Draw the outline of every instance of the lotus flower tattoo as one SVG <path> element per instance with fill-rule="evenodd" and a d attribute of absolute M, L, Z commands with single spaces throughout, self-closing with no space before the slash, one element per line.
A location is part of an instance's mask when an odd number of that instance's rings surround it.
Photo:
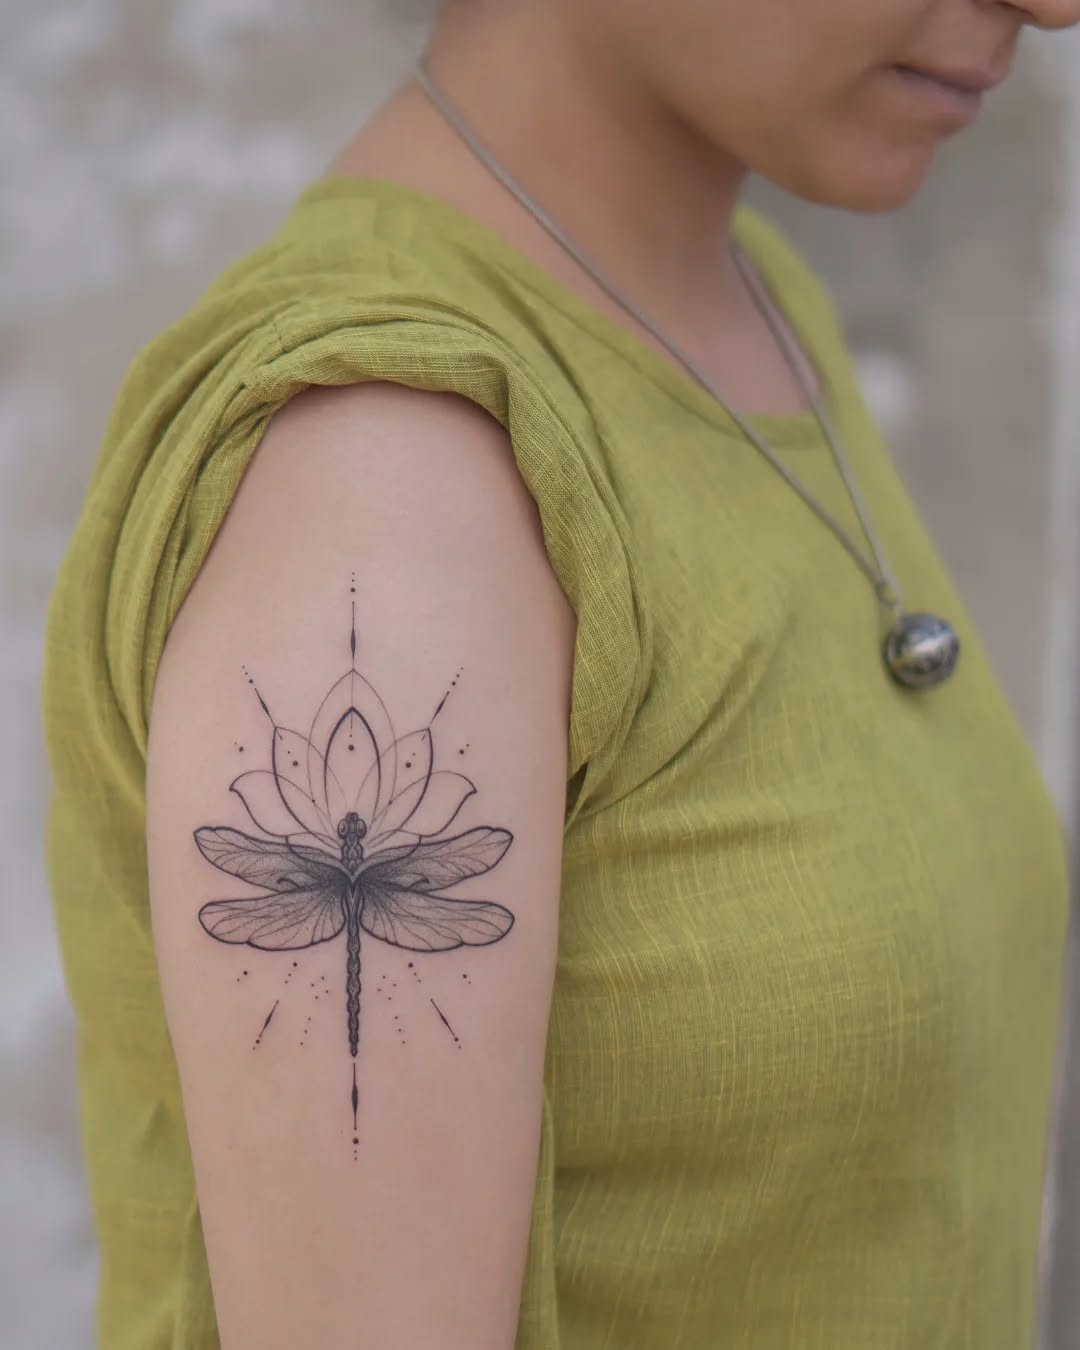
<path fill-rule="evenodd" d="M 273 726 L 270 768 L 241 773 L 230 785 L 265 838 L 226 826 L 203 826 L 193 832 L 201 855 L 220 870 L 264 889 L 259 896 L 209 901 L 198 910 L 201 926 L 217 941 L 271 951 L 297 950 L 346 936 L 346 1021 L 350 1053 L 355 1061 L 359 1039 L 362 933 L 399 948 L 427 953 L 495 943 L 507 934 L 515 919 L 510 910 L 493 901 L 457 899 L 439 892 L 494 868 L 513 840 L 509 830 L 481 825 L 446 837 L 444 832 L 477 788 L 458 772 L 434 771 L 431 725 L 398 738 L 381 697 L 353 665 L 325 694 L 306 736 L 277 724 L 256 688 L 258 700 Z M 354 621 L 349 643 L 355 664 L 356 638 Z"/>

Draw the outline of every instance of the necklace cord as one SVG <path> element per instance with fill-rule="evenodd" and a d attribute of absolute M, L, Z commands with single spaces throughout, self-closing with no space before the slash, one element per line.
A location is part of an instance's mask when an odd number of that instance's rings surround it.
<path fill-rule="evenodd" d="M 718 403 L 796 492 L 829 527 L 873 584 L 876 597 L 900 619 L 904 613 L 900 588 L 886 561 L 883 547 L 869 519 L 869 513 L 842 451 L 823 401 L 808 382 L 795 356 L 799 354 L 816 373 L 822 390 L 827 385 L 819 369 L 794 332 L 788 332 L 789 324 L 740 242 L 732 240 L 732 254 L 758 308 L 778 342 L 784 358 L 807 397 L 850 496 L 876 563 L 876 569 L 834 515 L 813 497 L 785 463 L 725 399 L 716 385 L 672 339 L 627 295 L 506 170 L 455 109 L 431 77 L 423 54 L 415 64 L 414 76 L 455 131 L 481 161 L 617 304 L 644 326 Z"/>

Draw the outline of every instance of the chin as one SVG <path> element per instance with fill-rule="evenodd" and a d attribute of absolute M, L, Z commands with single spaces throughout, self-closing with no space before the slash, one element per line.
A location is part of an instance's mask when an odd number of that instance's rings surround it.
<path fill-rule="evenodd" d="M 823 153 L 816 161 L 809 159 L 792 171 L 771 173 L 764 169 L 759 171 L 784 190 L 809 202 L 856 212 L 877 214 L 890 212 L 904 207 L 916 196 L 924 184 L 933 161 L 934 145 L 921 144 L 902 148 L 882 148 L 875 154 L 865 151 L 858 156 Z"/>

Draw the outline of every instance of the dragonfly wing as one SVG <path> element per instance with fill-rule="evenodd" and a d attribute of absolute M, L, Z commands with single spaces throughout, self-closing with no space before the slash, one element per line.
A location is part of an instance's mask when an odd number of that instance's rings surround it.
<path fill-rule="evenodd" d="M 345 926 L 345 907 L 340 893 L 325 886 L 318 886 L 243 899 L 211 901 L 198 910 L 200 923 L 211 936 L 224 943 L 243 944 L 266 950 L 284 950 L 304 948 L 335 938 Z"/>
<path fill-rule="evenodd" d="M 405 889 L 420 891 L 431 891 L 451 886 L 464 879 L 490 870 L 501 858 L 512 840 L 512 834 L 504 829 L 483 826 L 474 828 L 450 838 L 425 841 L 415 845 L 406 845 L 375 853 L 370 864 L 363 872 L 364 884 L 389 883 Z"/>
<path fill-rule="evenodd" d="M 417 951 L 443 951 L 466 945 L 487 945 L 504 937 L 514 922 L 514 915 L 503 906 L 489 901 L 468 901 L 411 890 L 385 880 L 371 879 L 365 874 L 361 883 L 362 904 L 359 916 L 360 925 L 367 933 L 395 946 Z"/>
<path fill-rule="evenodd" d="M 259 838 L 229 827 L 201 827 L 194 831 L 195 841 L 203 856 L 218 868 L 245 881 L 277 891 L 292 892 L 307 888 L 322 886 L 338 891 L 348 875 L 332 855 L 310 846 Z"/>

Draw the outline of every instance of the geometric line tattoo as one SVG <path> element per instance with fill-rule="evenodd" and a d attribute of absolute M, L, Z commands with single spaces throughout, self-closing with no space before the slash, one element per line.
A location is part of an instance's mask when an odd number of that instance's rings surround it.
<path fill-rule="evenodd" d="M 434 769 L 431 725 L 449 694 L 445 693 L 427 726 L 398 737 L 382 698 L 356 668 L 355 600 L 350 635 L 351 668 L 332 685 L 319 705 L 306 735 L 277 724 L 260 692 L 253 690 L 272 725 L 271 768 L 241 773 L 230 785 L 263 835 L 253 835 L 225 825 L 195 828 L 194 840 L 202 855 L 218 869 L 262 888 L 261 895 L 209 901 L 198 910 L 201 926 L 217 941 L 269 951 L 299 950 L 346 936 L 346 1025 L 350 1054 L 355 1062 L 359 1041 L 362 933 L 411 952 L 429 953 L 496 943 L 509 932 L 515 918 L 508 908 L 489 900 L 464 900 L 441 893 L 462 881 L 492 870 L 514 838 L 507 829 L 480 825 L 449 836 L 444 833 L 476 787 L 465 775 Z"/>

